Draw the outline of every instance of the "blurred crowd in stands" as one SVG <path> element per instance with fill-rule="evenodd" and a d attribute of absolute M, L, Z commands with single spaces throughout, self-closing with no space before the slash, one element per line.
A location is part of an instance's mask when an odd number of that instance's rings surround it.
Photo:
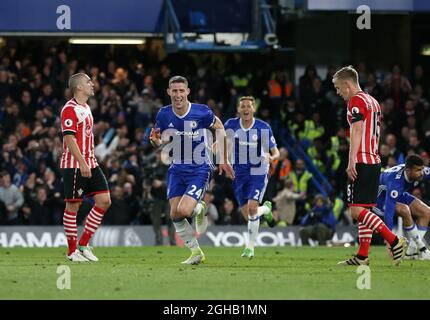
<path fill-rule="evenodd" d="M 168 166 L 161 161 L 161 155 L 150 146 L 148 136 L 156 114 L 160 107 L 170 103 L 166 90 L 170 76 L 181 74 L 189 79 L 191 91 L 190 101 L 207 104 L 222 121 L 235 116 L 238 99 L 243 95 L 256 96 L 257 117 L 266 121 L 272 126 L 282 157 L 272 164 L 265 198 L 274 201 L 276 218 L 280 226 L 302 223 L 306 215 L 312 212 L 315 199 L 319 199 L 318 205 L 327 206 L 339 223 L 352 223 L 344 213 L 344 196 L 348 150 L 348 125 L 346 121 L 346 104 L 335 92 L 331 79 L 338 66 L 327 66 L 327 74 L 320 78 L 314 65 L 308 65 L 296 84 L 290 70 L 275 68 L 262 68 L 257 64 L 248 64 L 240 55 L 194 54 L 161 57 L 152 47 L 130 49 L 126 56 L 108 51 L 104 56 L 78 55 L 66 44 L 31 50 L 23 42 L 0 48 L 0 224 L 51 225 L 61 224 L 64 205 L 63 188 L 57 164 L 62 151 L 59 117 L 62 105 L 73 96 L 66 85 L 69 76 L 78 72 L 86 72 L 95 83 L 95 96 L 88 100 L 94 117 L 95 150 L 99 163 L 106 174 L 111 188 L 112 205 L 105 217 L 103 224 L 153 224 L 161 238 L 160 225 L 169 224 L 165 177 Z M 428 99 L 430 92 L 429 78 L 422 66 L 416 64 L 409 75 L 396 63 L 388 70 L 374 70 L 363 61 L 354 65 L 358 69 L 362 89 L 375 97 L 381 103 L 383 120 L 381 129 L 380 146 L 383 167 L 390 167 L 402 162 L 409 153 L 419 154 L 429 164 L 430 108 Z M 238 211 L 230 180 L 216 174 L 204 199 L 208 204 L 210 224 L 244 224 Z M 304 158 L 291 155 L 291 151 L 304 150 L 314 166 L 326 177 L 333 189 L 321 200 L 321 191 L 313 182 L 313 176 Z M 426 202 L 430 199 L 429 189 L 425 186 L 413 192 Z M 78 224 L 91 207 L 91 199 L 87 199 L 78 216 Z"/>

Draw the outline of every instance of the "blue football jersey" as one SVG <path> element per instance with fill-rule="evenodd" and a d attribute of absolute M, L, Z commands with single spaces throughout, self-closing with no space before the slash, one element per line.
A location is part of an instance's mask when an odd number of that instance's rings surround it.
<path fill-rule="evenodd" d="M 267 174 L 269 169 L 269 164 L 267 160 L 264 160 L 264 155 L 270 152 L 270 150 L 277 145 L 270 125 L 259 119 L 254 119 L 254 121 L 250 128 L 246 129 L 243 128 L 240 118 L 231 118 L 224 125 L 228 139 L 231 143 L 232 141 L 234 158 L 232 160 L 233 164 L 233 168 L 236 174 Z"/>
<path fill-rule="evenodd" d="M 401 202 L 404 197 L 404 193 L 409 191 L 418 186 L 420 182 L 418 181 L 414 181 L 410 182 L 405 179 L 405 165 L 402 164 L 386 170 L 380 174 L 379 186 L 377 204 L 378 202 L 378 209 L 383 210 L 387 226 L 392 229 L 394 213 L 395 215 L 396 202 Z M 423 180 L 427 180 L 430 179 L 430 167 L 424 167 L 424 173 Z"/>
<path fill-rule="evenodd" d="M 162 140 L 170 140 L 171 142 L 165 146 L 172 156 L 172 163 L 170 170 L 178 172 L 191 172 L 202 169 L 203 170 L 212 169 L 213 165 L 210 147 L 212 143 L 212 135 L 206 131 L 215 123 L 215 115 L 208 106 L 200 104 L 191 103 L 188 111 L 182 116 L 177 115 L 174 111 L 172 105 L 162 107 L 157 114 L 155 127 L 160 129 Z"/>

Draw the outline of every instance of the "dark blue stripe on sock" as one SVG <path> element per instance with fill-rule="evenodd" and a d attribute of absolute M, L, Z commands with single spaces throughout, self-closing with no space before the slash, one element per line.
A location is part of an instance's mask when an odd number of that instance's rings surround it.
<path fill-rule="evenodd" d="M 404 230 L 409 231 L 411 230 L 415 227 L 415 223 L 410 227 L 404 227 Z"/>
<path fill-rule="evenodd" d="M 425 231 L 427 231 L 428 227 L 421 226 L 417 224 L 417 226 L 418 230 Z"/>

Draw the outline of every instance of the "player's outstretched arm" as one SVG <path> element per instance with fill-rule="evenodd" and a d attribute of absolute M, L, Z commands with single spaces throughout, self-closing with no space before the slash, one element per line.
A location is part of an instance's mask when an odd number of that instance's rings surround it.
<path fill-rule="evenodd" d="M 220 162 L 218 166 L 220 175 L 225 172 L 226 176 L 232 179 L 235 177 L 234 171 L 229 161 L 229 153 L 227 145 L 227 138 L 224 126 L 219 118 L 215 116 L 215 121 L 211 128 L 211 129 L 215 131 L 215 138 L 217 142 L 217 149 L 219 156 Z"/>

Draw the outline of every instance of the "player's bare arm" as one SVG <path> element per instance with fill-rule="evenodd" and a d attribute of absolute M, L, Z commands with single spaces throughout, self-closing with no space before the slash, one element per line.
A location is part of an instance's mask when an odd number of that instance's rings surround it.
<path fill-rule="evenodd" d="M 269 162 L 271 163 L 276 160 L 279 159 L 280 155 L 280 153 L 277 147 L 275 146 L 270 149 L 270 151 Z"/>
<path fill-rule="evenodd" d="M 355 122 L 351 125 L 350 143 L 349 156 L 348 166 L 346 170 L 347 172 L 348 177 L 353 181 L 357 178 L 356 163 L 357 159 L 357 155 L 362 135 L 362 132 L 363 120 Z"/>
<path fill-rule="evenodd" d="M 64 136 L 64 139 L 68 148 L 72 154 L 75 159 L 77 159 L 79 163 L 81 173 L 83 177 L 90 178 L 91 176 L 91 170 L 88 165 L 85 161 L 80 151 L 74 135 L 68 134 Z"/>
<path fill-rule="evenodd" d="M 220 119 L 215 116 L 215 121 L 211 128 L 213 130 L 216 132 L 215 136 L 217 140 L 222 138 L 222 143 L 217 142 L 217 146 L 218 152 L 220 152 L 222 157 L 222 161 L 219 165 L 219 172 L 220 176 L 224 171 L 228 177 L 234 180 L 234 171 L 229 161 L 229 154 L 227 142 L 227 138 L 225 130 L 223 125 Z"/>

